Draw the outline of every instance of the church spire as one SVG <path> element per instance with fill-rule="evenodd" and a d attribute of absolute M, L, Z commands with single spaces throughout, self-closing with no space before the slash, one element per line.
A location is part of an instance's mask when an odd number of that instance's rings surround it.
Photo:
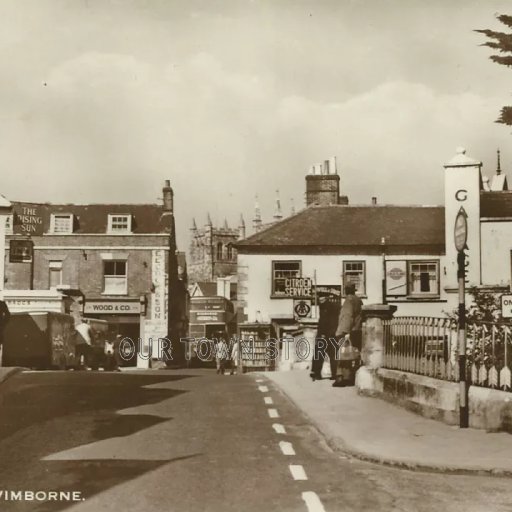
<path fill-rule="evenodd" d="M 275 221 L 278 221 L 282 219 L 283 215 L 282 215 L 280 198 L 279 194 L 279 190 L 276 190 L 276 200 L 274 216 L 273 217 Z"/>
<path fill-rule="evenodd" d="M 240 214 L 240 219 L 238 228 L 239 232 L 239 239 L 245 239 L 246 235 L 246 231 L 245 222 L 242 214 Z"/>
<path fill-rule="evenodd" d="M 253 221 L 253 228 L 257 233 L 261 227 L 262 221 L 261 216 L 261 212 L 259 203 L 258 199 L 258 195 L 256 195 L 255 198 L 255 211 Z"/>

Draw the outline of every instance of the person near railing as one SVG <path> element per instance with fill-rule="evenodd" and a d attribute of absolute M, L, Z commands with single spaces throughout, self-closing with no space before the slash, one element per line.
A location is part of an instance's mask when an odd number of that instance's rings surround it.
<path fill-rule="evenodd" d="M 339 297 L 331 294 L 319 297 L 319 317 L 312 364 L 312 369 L 310 376 L 313 381 L 322 379 L 321 373 L 326 354 L 328 355 L 331 369 L 331 379 L 335 379 L 337 364 L 336 355 L 337 345 L 337 341 L 335 337 L 340 309 L 340 304 Z"/>
<path fill-rule="evenodd" d="M 346 298 L 341 308 L 339 318 L 337 329 L 335 334 L 340 343 L 340 347 L 337 352 L 337 368 L 335 381 L 333 387 L 342 387 L 346 385 L 353 385 L 355 378 L 355 366 L 357 362 L 354 355 L 354 359 L 346 358 L 341 359 L 341 349 L 346 348 L 349 340 L 352 348 L 358 350 L 353 350 L 352 354 L 357 354 L 361 350 L 362 338 L 362 301 L 355 293 L 356 289 L 354 284 L 346 284 L 345 289 Z"/>

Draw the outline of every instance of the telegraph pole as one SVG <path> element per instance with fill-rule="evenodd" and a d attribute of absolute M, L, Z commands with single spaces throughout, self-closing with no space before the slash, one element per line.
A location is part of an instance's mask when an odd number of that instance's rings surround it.
<path fill-rule="evenodd" d="M 461 207 L 456 217 L 454 229 L 454 238 L 456 250 L 458 251 L 457 260 L 458 267 L 457 270 L 459 304 L 458 309 L 458 351 L 459 373 L 459 406 L 460 412 L 459 424 L 460 428 L 467 428 L 469 425 L 468 402 L 468 393 L 466 363 L 466 324 L 465 301 L 465 263 L 466 257 L 464 251 L 467 247 L 467 233 L 468 229 L 467 222 L 467 215 L 463 207 Z"/>

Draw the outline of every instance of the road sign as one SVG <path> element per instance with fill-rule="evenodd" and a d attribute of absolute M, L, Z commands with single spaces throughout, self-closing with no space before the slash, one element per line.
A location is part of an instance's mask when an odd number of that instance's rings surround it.
<path fill-rule="evenodd" d="M 456 217 L 454 229 L 454 239 L 456 250 L 460 252 L 464 250 L 466 246 L 467 238 L 467 228 L 468 230 L 467 221 L 467 215 L 463 207 L 461 207 Z"/>
<path fill-rule="evenodd" d="M 294 300 L 293 308 L 295 319 L 311 317 L 312 308 L 311 304 L 311 300 Z"/>
<path fill-rule="evenodd" d="M 501 297 L 501 301 L 502 317 L 505 318 L 512 318 L 512 295 L 502 295 Z"/>

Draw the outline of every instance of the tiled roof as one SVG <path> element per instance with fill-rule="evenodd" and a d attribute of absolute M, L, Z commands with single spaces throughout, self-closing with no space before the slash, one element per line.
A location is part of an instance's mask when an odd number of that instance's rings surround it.
<path fill-rule="evenodd" d="M 415 250 L 439 253 L 444 252 L 445 235 L 444 230 L 444 207 L 434 206 L 351 206 L 330 205 L 332 206 L 312 206 L 236 244 L 239 252 L 249 252 L 265 248 L 275 253 L 286 247 L 306 250 L 313 248 L 324 250 L 356 249 L 359 253 L 365 251 L 373 252 L 382 250 L 381 239 L 386 237 L 386 250 L 406 248 L 414 254 Z"/>
<path fill-rule="evenodd" d="M 203 296 L 216 296 L 217 294 L 217 283 L 215 282 L 197 282 L 196 284 L 200 289 L 203 294 Z"/>
<path fill-rule="evenodd" d="M 14 213 L 14 228 L 21 221 L 16 217 L 23 214 L 23 208 L 33 208 L 42 219 L 44 233 L 48 233 L 50 229 L 50 223 L 51 213 L 74 214 L 74 226 L 73 233 L 86 234 L 103 234 L 107 233 L 109 214 L 132 215 L 132 233 L 139 234 L 148 234 L 165 233 L 169 222 L 169 216 L 164 214 L 163 206 L 155 204 L 98 204 L 80 205 L 68 204 L 62 205 L 43 203 L 12 202 Z"/>
<path fill-rule="evenodd" d="M 512 191 L 501 191 L 497 192 L 481 192 L 480 199 L 480 217 L 485 218 L 497 218 L 512 217 Z"/>

